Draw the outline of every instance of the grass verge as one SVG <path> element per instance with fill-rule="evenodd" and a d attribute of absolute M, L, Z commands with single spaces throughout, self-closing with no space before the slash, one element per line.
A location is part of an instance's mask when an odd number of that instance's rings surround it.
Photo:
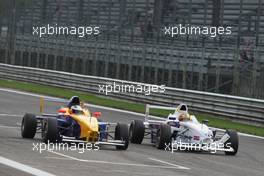
<path fill-rule="evenodd" d="M 35 93 L 52 96 L 56 97 L 67 98 L 67 99 L 75 95 L 79 96 L 82 101 L 93 104 L 116 108 L 135 112 L 144 113 L 145 111 L 145 105 L 140 103 L 135 103 L 123 100 L 109 98 L 96 95 L 88 93 L 66 89 L 50 86 L 36 84 L 10 80 L 6 80 L 0 79 L 0 87 L 7 88 L 15 89 L 23 91 Z M 241 132 L 260 136 L 264 136 L 264 128 L 254 126 L 240 123 L 232 121 L 228 119 L 222 119 L 212 115 L 200 113 L 195 113 L 195 115 L 198 119 L 200 121 L 204 119 L 209 119 L 209 126 L 226 129 L 234 129 Z M 153 110 L 153 115 L 164 117 L 168 116 L 168 111 L 160 110 Z"/>

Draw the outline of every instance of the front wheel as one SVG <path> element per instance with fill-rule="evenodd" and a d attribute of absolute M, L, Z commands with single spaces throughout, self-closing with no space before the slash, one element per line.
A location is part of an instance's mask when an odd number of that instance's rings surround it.
<path fill-rule="evenodd" d="M 140 144 L 142 143 L 144 137 L 145 131 L 145 127 L 143 121 L 139 120 L 133 120 L 130 125 L 129 131 L 129 135 L 130 141 L 131 143 Z"/>
<path fill-rule="evenodd" d="M 172 136 L 171 132 L 171 128 L 170 126 L 166 124 L 162 124 L 158 130 L 157 133 L 156 147 L 159 149 L 165 149 L 166 147 L 166 146 L 170 145 L 171 141 L 171 136 Z"/>
<path fill-rule="evenodd" d="M 239 141 L 237 132 L 233 130 L 227 130 L 226 132 L 230 137 L 225 143 L 225 148 L 229 148 L 232 147 L 234 151 L 231 152 L 227 151 L 224 153 L 227 155 L 236 155 L 236 154 L 238 150 Z"/>
<path fill-rule="evenodd" d="M 48 118 L 43 120 L 43 124 L 42 139 L 44 143 L 52 142 L 53 143 L 59 142 L 61 140 L 59 140 L 60 138 L 58 130 L 57 119 L 55 118 L 48 117 Z"/>
<path fill-rule="evenodd" d="M 34 138 L 34 137 L 36 133 L 37 125 L 37 120 L 35 115 L 34 114 L 30 114 L 26 113 L 23 118 L 21 125 L 21 134 L 23 138 L 32 138 L 30 139 Z"/>
<path fill-rule="evenodd" d="M 128 148 L 129 142 L 129 137 L 128 126 L 129 125 L 125 124 L 118 123 L 115 129 L 115 140 L 119 140 L 124 141 L 125 145 L 124 143 L 124 146 L 116 146 L 116 149 L 119 150 L 126 150 Z"/>

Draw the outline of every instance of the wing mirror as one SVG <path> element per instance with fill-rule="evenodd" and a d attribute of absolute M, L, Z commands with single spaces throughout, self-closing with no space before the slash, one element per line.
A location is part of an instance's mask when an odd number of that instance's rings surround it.
<path fill-rule="evenodd" d="M 58 110 L 58 113 L 64 113 L 62 114 L 66 113 L 66 109 L 64 108 L 62 108 Z"/>
<path fill-rule="evenodd" d="M 206 124 L 206 126 L 209 122 L 209 120 L 208 119 L 204 119 L 203 121 L 202 119 L 202 124 Z"/>
<path fill-rule="evenodd" d="M 101 112 L 93 112 L 92 115 L 93 117 L 98 118 L 101 116 Z"/>

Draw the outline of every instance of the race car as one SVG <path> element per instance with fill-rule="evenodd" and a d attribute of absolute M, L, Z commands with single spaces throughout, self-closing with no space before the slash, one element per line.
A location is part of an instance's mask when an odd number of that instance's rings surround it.
<path fill-rule="evenodd" d="M 58 113 L 54 114 L 49 114 L 43 113 L 44 105 L 44 98 L 40 98 L 40 107 L 41 115 L 37 115 L 26 113 L 23 118 L 21 125 L 21 134 L 23 138 L 34 138 L 36 133 L 41 133 L 42 140 L 46 143 L 50 142 L 54 143 L 67 142 L 78 142 L 98 144 L 98 146 L 103 145 L 109 145 L 116 146 L 116 149 L 121 150 L 127 150 L 129 143 L 129 130 L 127 124 L 117 123 L 102 122 L 98 119 L 102 112 L 97 112 L 91 113 L 84 105 L 77 96 L 73 96 L 67 103 L 67 107 L 62 107 L 58 109 Z M 48 98 L 45 99 L 51 102 L 66 102 L 63 100 Z M 114 127 L 114 130 L 110 129 Z"/>
<path fill-rule="evenodd" d="M 188 113 L 188 108 L 186 104 L 181 104 L 177 107 L 168 107 L 152 105 L 146 105 L 145 121 L 139 120 L 135 120 L 131 122 L 129 132 L 129 137 L 131 143 L 141 144 L 144 138 L 150 137 L 151 143 L 155 145 L 158 149 L 163 149 L 173 151 L 177 150 L 202 151 L 207 151 L 213 153 L 219 151 L 223 151 L 227 155 L 236 155 L 238 149 L 239 141 L 238 136 L 236 131 L 232 130 L 227 130 L 223 132 L 207 126 L 208 120 L 205 120 L 201 123 L 197 120 L 195 116 Z M 150 119 L 149 114 L 149 110 L 152 109 L 158 109 L 169 110 L 174 111 L 174 113 L 170 113 L 166 119 L 162 120 L 161 118 L 154 120 Z"/>

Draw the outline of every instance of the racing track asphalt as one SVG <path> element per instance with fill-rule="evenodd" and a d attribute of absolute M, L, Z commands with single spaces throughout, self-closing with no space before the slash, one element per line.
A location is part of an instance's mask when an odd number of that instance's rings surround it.
<path fill-rule="evenodd" d="M 264 153 L 263 148 L 264 144 L 264 140 L 255 138 L 240 136 L 239 153 L 235 156 L 227 156 L 222 153 L 216 154 L 181 152 L 172 152 L 158 150 L 145 142 L 141 145 L 131 144 L 127 151 L 117 151 L 111 147 L 104 148 L 98 151 L 86 151 L 82 154 L 77 151 L 59 151 L 51 152 L 45 151 L 40 154 L 37 150 L 33 151 L 33 143 L 40 142 L 38 137 L 33 140 L 26 140 L 21 138 L 20 131 L 20 124 L 22 119 L 22 115 L 27 112 L 37 113 L 39 108 L 38 98 L 34 97 L 0 91 L 0 156 L 13 161 L 56 175 L 70 176 L 74 175 L 83 176 L 81 175 L 106 176 L 132 175 L 147 176 L 151 175 L 160 176 L 191 175 L 199 176 L 203 175 L 226 176 L 235 176 L 246 175 L 263 176 L 264 172 Z M 95 108 L 89 108 L 93 111 L 102 111 L 102 120 L 113 122 L 118 122 L 129 123 L 134 119 L 142 119 L 142 117 L 125 113 Z M 7 166 L 0 163 L 0 176 L 23 175 L 32 175 L 16 169 L 15 166 Z"/>

